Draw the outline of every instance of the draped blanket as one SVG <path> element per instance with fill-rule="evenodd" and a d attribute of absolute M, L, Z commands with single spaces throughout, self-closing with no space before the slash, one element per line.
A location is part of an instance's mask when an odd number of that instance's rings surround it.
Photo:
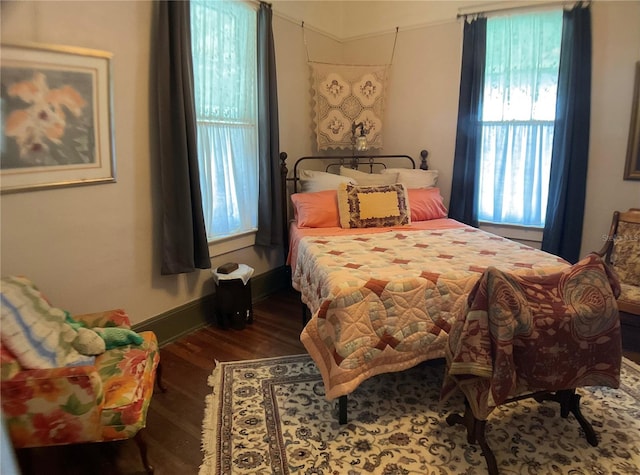
<path fill-rule="evenodd" d="M 382 149 L 382 121 L 384 106 L 385 91 L 389 65 L 373 66 L 343 65 L 319 63 L 310 63 L 312 82 L 312 96 L 315 128 L 318 150 L 337 149 L 349 149 L 353 146 L 351 142 L 352 124 L 362 122 L 367 132 L 367 140 L 369 148 Z"/>
<path fill-rule="evenodd" d="M 591 254 L 573 266 L 552 275 L 540 276 L 510 274 L 491 267 L 485 272 L 469 294 L 466 305 L 459 312 L 450 332 L 446 350 L 448 369 L 442 393 L 445 400 L 457 387 L 464 393 L 476 418 L 484 420 L 496 406 L 517 395 L 542 391 L 555 391 L 586 386 L 605 386 L 617 388 L 620 382 L 621 348 L 620 326 L 616 299 L 620 291 L 617 278 L 596 254 Z"/>

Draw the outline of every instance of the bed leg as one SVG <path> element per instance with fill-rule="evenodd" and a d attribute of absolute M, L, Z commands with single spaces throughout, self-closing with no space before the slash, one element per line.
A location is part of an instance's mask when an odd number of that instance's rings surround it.
<path fill-rule="evenodd" d="M 348 420 L 347 413 L 347 406 L 348 396 L 344 395 L 339 397 L 338 404 L 339 420 L 339 424 L 342 425 L 346 424 Z"/>

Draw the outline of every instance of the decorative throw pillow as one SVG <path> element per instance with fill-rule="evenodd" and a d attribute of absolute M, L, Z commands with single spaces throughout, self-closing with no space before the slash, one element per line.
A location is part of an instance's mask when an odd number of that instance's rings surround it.
<path fill-rule="evenodd" d="M 340 175 L 352 178 L 359 185 L 391 185 L 397 183 L 397 174 L 392 173 L 382 174 L 375 174 L 363 172 L 346 167 L 340 166 Z"/>
<path fill-rule="evenodd" d="M 9 349 L 24 368 L 39 369 L 93 364 L 94 358 L 82 355 L 71 345 L 78 333 L 65 322 L 66 314 L 63 310 L 51 306 L 31 281 L 22 277 L 8 277 L 2 279 L 1 339 L 3 345 Z"/>
<path fill-rule="evenodd" d="M 429 220 L 447 217 L 448 213 L 443 201 L 439 188 L 417 188 L 407 190 L 411 213 L 411 218 L 412 222 Z"/>
<path fill-rule="evenodd" d="M 300 181 L 301 188 L 301 192 L 315 192 L 327 190 L 336 190 L 341 183 L 356 183 L 351 178 L 330 173 L 312 170 L 307 170 L 303 169 L 298 171 L 298 177 Z"/>
<path fill-rule="evenodd" d="M 384 227 L 411 224 L 411 215 L 406 190 L 402 184 L 374 186 L 362 186 L 347 184 L 342 184 L 338 190 L 338 205 L 340 220 L 340 225 L 344 228 Z"/>
<path fill-rule="evenodd" d="M 387 168 L 381 171 L 381 174 L 397 174 L 397 182 L 402 183 L 409 189 L 416 188 L 425 188 L 434 187 L 437 185 L 438 177 L 438 170 L 432 170 L 411 169 L 397 168 Z"/>
<path fill-rule="evenodd" d="M 337 190 L 325 190 L 325 191 L 306 193 L 296 193 L 291 195 L 291 199 L 294 206 L 294 210 L 297 227 L 303 227 L 315 228 L 326 227 L 340 227 L 337 199 Z"/>

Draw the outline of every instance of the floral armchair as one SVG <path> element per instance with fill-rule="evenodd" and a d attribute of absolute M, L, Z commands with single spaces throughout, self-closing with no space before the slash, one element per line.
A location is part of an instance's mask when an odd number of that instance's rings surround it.
<path fill-rule="evenodd" d="M 62 315 L 68 321 L 68 314 L 49 305 L 34 285 L 25 278 L 2 278 L 2 318 L 0 354 L 0 390 L 3 415 L 12 443 L 16 449 L 33 447 L 134 438 L 140 451 L 143 464 L 148 473 L 154 473 L 147 459 L 146 446 L 141 434 L 152 395 L 159 361 L 158 343 L 154 332 L 142 332 L 136 335 L 138 344 L 116 343 L 97 355 L 84 355 L 74 349 L 77 332 L 60 324 Z M 122 309 L 98 313 L 73 316 L 73 321 L 86 328 L 130 330 L 129 318 Z M 30 345 L 36 349 L 35 353 L 23 350 Z"/>
<path fill-rule="evenodd" d="M 614 211 L 612 223 L 604 246 L 598 253 L 617 273 L 621 286 L 621 292 L 618 302 L 619 309 L 622 313 L 621 318 L 625 317 L 625 313 L 639 317 L 628 322 L 635 326 L 640 326 L 640 208 L 632 208 L 625 212 Z"/>

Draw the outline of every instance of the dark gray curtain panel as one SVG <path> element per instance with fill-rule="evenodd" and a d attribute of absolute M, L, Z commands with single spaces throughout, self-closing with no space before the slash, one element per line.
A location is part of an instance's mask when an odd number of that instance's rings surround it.
<path fill-rule="evenodd" d="M 279 154 L 279 131 L 277 85 L 274 41 L 272 27 L 272 10 L 270 5 L 260 2 L 258 14 L 257 41 L 258 83 L 259 179 L 258 227 L 255 244 L 263 246 L 279 245 L 283 243 L 283 217 L 281 208 L 282 196 Z"/>
<path fill-rule="evenodd" d="M 563 26 L 557 95 L 556 114 L 550 176 L 549 192 L 542 246 L 543 250 L 557 255 L 572 263 L 579 261 L 583 225 L 589 145 L 592 49 L 591 20 L 590 5 L 579 4 L 571 10 L 563 12 Z"/>
<path fill-rule="evenodd" d="M 482 16 L 470 22 L 465 22 L 464 26 L 463 47 L 458 118 L 454 159 L 451 196 L 449 210 L 449 217 L 474 227 L 478 227 L 477 191 L 479 172 L 481 129 L 479 122 L 481 118 L 486 56 L 486 29 L 487 19 Z"/>
<path fill-rule="evenodd" d="M 198 268 L 206 269 L 211 267 L 202 207 L 197 155 L 196 122 L 191 47 L 190 18 L 190 2 L 160 1 L 155 4 L 157 25 L 155 43 L 156 69 L 150 79 L 156 82 L 157 95 L 158 157 L 160 162 L 162 205 L 162 274 L 175 274 L 192 272 Z"/>

